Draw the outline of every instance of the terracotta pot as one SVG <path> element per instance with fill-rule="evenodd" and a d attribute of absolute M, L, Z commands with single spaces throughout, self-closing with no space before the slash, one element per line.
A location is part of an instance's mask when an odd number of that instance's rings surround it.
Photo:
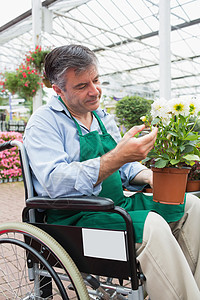
<path fill-rule="evenodd" d="M 187 183 L 186 188 L 186 192 L 188 192 L 199 191 L 200 189 L 200 180 L 188 180 Z"/>
<path fill-rule="evenodd" d="M 184 203 L 184 198 L 186 187 L 188 174 L 190 170 L 189 168 L 156 168 L 152 167 L 153 173 L 153 201 L 158 202 L 166 204 L 173 204 L 175 205 Z"/>

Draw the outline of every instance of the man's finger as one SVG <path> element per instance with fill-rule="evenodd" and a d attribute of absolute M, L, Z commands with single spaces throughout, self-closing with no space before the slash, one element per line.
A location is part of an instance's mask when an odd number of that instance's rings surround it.
<path fill-rule="evenodd" d="M 142 141 L 140 142 L 143 142 L 145 144 L 152 142 L 155 143 L 156 137 L 157 139 L 157 134 L 158 128 L 155 127 L 155 129 L 154 127 L 150 133 L 145 135 L 141 137 L 138 138 Z"/>
<path fill-rule="evenodd" d="M 130 129 L 124 136 L 124 138 L 128 138 L 133 137 L 138 133 L 142 131 L 145 127 L 145 125 L 143 124 L 141 125 L 135 126 Z"/>

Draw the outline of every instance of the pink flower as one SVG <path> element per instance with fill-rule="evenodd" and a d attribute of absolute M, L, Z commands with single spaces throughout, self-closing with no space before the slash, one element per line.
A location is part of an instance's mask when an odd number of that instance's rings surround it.
<path fill-rule="evenodd" d="M 18 151 L 16 147 L 13 147 L 15 148 L 5 150 L 2 152 L 0 152 L 0 178 L 8 179 L 9 178 L 16 178 L 22 175 L 22 171 L 21 170 L 19 156 Z M 6 141 L 15 139 L 18 140 L 22 142 L 22 134 L 17 132 L 0 132 L 0 143 L 2 143 Z"/>

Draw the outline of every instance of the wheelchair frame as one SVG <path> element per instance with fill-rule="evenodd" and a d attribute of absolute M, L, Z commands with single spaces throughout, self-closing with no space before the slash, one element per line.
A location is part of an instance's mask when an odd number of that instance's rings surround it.
<path fill-rule="evenodd" d="M 47 248 L 50 254 L 55 251 L 49 245 L 48 238 L 52 240 L 62 253 L 61 258 L 56 253 L 56 258 L 58 257 L 58 264 L 62 264 L 62 257 L 66 255 L 78 275 L 79 284 L 83 291 L 78 294 L 76 299 L 86 300 L 89 299 L 119 299 L 140 300 L 144 300 L 143 285 L 145 279 L 136 256 L 133 225 L 130 215 L 123 209 L 119 207 L 115 207 L 113 201 L 107 198 L 89 196 L 60 198 L 52 199 L 48 197 L 43 197 L 35 196 L 28 159 L 24 145 L 20 142 L 15 140 L 4 143 L 0 145 L 0 151 L 14 147 L 18 148 L 20 157 L 25 191 L 25 206 L 22 216 L 23 223 L 16 226 L 20 228 L 18 231 L 23 232 L 21 226 L 28 226 L 25 230 L 23 248 L 30 247 L 31 257 L 36 255 L 37 265 L 39 260 L 44 265 L 46 270 L 42 276 L 49 273 L 49 267 L 55 259 L 49 259 L 46 267 L 45 263 L 40 244 Z M 122 231 L 126 245 L 126 260 L 113 260 L 109 258 L 90 257 L 84 254 L 83 239 L 83 228 L 73 226 L 53 225 L 44 223 L 41 219 L 42 211 L 47 209 L 87 211 L 118 213 L 123 218 L 126 224 L 126 231 Z M 5 231 L 15 232 L 14 225 L 9 223 L 0 229 L 0 234 Z M 29 298 L 24 297 L 19 299 L 50 299 L 48 298 L 40 298 L 40 292 L 36 292 L 37 295 Z M 120 285 L 115 285 L 111 284 L 111 278 L 118 278 Z M 123 280 L 130 280 L 131 287 L 123 287 Z M 106 283 L 98 282 L 99 276 L 107 277 Z M 34 274 L 31 275 L 31 266 L 28 265 L 29 269 L 29 276 L 30 280 L 34 280 Z M 67 295 L 62 291 L 63 287 L 61 286 L 62 299 L 69 299 Z M 89 290 L 89 297 L 85 288 L 87 284 L 94 290 Z M 0 244 L 5 242 L 5 238 L 0 235 Z M 63 267 L 67 272 L 68 265 L 64 261 Z M 35 237 L 33 228 L 40 231 Z M 30 240 L 30 236 L 33 241 L 31 245 L 26 242 Z M 70 273 L 67 278 L 71 277 L 71 268 Z M 58 278 L 58 286 L 60 284 Z M 27 260 L 30 260 L 28 255 Z"/>

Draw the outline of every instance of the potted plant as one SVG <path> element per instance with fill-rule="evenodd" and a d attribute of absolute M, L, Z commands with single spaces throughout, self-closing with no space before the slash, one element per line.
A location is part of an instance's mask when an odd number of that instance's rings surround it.
<path fill-rule="evenodd" d="M 200 162 L 198 161 L 196 161 L 194 165 L 191 167 L 190 172 L 188 175 L 188 178 L 186 188 L 186 192 L 199 191 L 200 189 Z"/>
<path fill-rule="evenodd" d="M 149 152 L 148 156 L 144 161 L 145 163 L 150 161 L 152 166 L 153 174 L 153 200 L 159 202 L 166 203 L 170 200 L 172 204 L 179 203 L 183 203 L 186 186 L 187 178 L 190 168 L 194 165 L 196 161 L 200 161 L 200 155 L 198 147 L 200 140 L 200 133 L 193 131 L 199 117 L 200 111 L 200 105 L 198 100 L 194 98 L 186 99 L 179 98 L 177 99 L 172 99 L 168 101 L 161 99 L 154 101 L 152 105 L 149 117 L 143 117 L 141 118 L 149 127 L 156 126 L 158 127 L 158 135 L 153 149 Z M 168 195 L 170 191 L 172 191 L 172 195 Z M 164 182 L 162 182 L 162 175 L 164 178 Z M 169 186 L 167 188 L 167 182 L 169 182 Z M 159 193 L 159 188 L 161 188 L 161 193 Z"/>

